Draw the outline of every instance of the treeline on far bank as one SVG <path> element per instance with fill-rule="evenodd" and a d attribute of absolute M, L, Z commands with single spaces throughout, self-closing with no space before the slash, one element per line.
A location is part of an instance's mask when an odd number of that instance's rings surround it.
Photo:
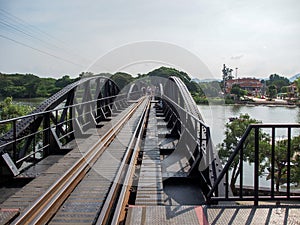
<path fill-rule="evenodd" d="M 57 79 L 51 78 L 41 78 L 35 75 L 31 74 L 6 74 L 0 73 L 0 97 L 26 98 L 49 97 L 69 84 L 75 81 L 80 78 L 73 79 L 69 77 L 71 76 L 66 75 L 61 78 Z"/>
<path fill-rule="evenodd" d="M 0 73 L 0 97 L 4 98 L 8 97 L 19 98 L 28 98 L 45 97 L 49 97 L 69 84 L 78 80 L 84 76 L 92 76 L 92 73 L 88 72 L 89 73 L 82 73 L 76 78 L 72 78 L 68 75 L 64 75 L 64 76 L 58 79 L 52 78 L 42 78 L 32 74 L 6 74 Z M 201 85 L 193 81 L 185 72 L 179 71 L 173 68 L 161 67 L 146 74 L 138 74 L 137 77 L 134 77 L 130 74 L 122 72 L 119 72 L 112 75 L 110 74 L 100 74 L 104 76 L 109 76 L 113 80 L 114 80 L 121 89 L 129 83 L 137 79 L 154 76 L 167 78 L 170 76 L 176 76 L 182 79 L 188 88 L 197 103 L 205 103 L 205 96 L 203 92 L 204 87 L 201 87 Z M 217 93 L 217 90 L 212 91 Z"/>

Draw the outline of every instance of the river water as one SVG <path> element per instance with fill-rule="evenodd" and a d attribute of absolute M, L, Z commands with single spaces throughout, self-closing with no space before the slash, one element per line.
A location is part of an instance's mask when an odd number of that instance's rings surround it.
<path fill-rule="evenodd" d="M 211 135 L 215 146 L 223 141 L 224 137 L 225 125 L 229 120 L 230 117 L 237 117 L 241 114 L 249 113 L 250 117 L 260 121 L 263 123 L 299 123 L 300 119 L 300 110 L 298 107 L 294 108 L 291 108 L 283 106 L 263 106 L 229 105 L 197 105 L 203 117 L 206 124 L 210 126 L 211 130 Z M 254 176 L 254 170 L 253 166 L 245 162 L 244 165 L 244 184 L 246 185 L 253 186 Z M 276 139 L 282 139 L 286 138 L 287 134 L 287 129 L 282 129 L 276 130 Z M 260 186 L 270 187 L 270 181 L 266 179 L 266 175 L 259 178 Z M 300 129 L 293 129 L 292 132 L 293 135 L 300 135 Z M 264 132 L 270 131 L 269 129 Z"/>
<path fill-rule="evenodd" d="M 229 122 L 229 118 L 233 117 L 237 117 L 241 114 L 245 114 L 246 113 L 250 115 L 250 117 L 260 121 L 263 123 L 299 123 L 300 119 L 300 111 L 298 107 L 294 108 L 290 108 L 285 106 L 257 106 L 235 105 L 197 105 L 204 119 L 205 123 L 211 127 L 211 133 L 213 140 L 215 144 L 221 143 L 224 138 L 225 124 Z M 283 138 L 287 135 L 283 131 L 276 134 L 277 138 Z"/>

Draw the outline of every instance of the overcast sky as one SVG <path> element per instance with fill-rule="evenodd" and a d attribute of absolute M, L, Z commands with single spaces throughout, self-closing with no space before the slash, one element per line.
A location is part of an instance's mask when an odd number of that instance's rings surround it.
<path fill-rule="evenodd" d="M 128 44 L 146 41 L 157 41 L 174 45 L 186 50 L 197 57 L 207 66 L 213 77 L 218 78 L 222 76 L 221 70 L 224 63 L 232 69 L 238 68 L 238 76 L 257 77 L 267 77 L 273 73 L 290 77 L 300 72 L 300 0 L 253 0 L 249 1 L 225 0 L 193 0 L 189 1 L 177 0 L 154 0 L 150 1 L 132 0 L 107 1 L 95 0 L 74 0 L 70 1 L 58 0 L 47 1 L 35 0 L 0 0 L 0 72 L 9 73 L 32 73 L 45 77 L 59 77 L 66 74 L 76 77 L 80 72 L 88 70 L 99 57 Z M 160 63 L 145 63 L 141 62 L 137 65 L 122 69 L 135 74 L 147 72 L 153 68 Z M 211 75 L 198 73 L 191 75 L 201 78 L 207 78 Z M 181 64 L 173 67 L 182 68 Z M 128 58 L 132 52 L 128 52 Z"/>

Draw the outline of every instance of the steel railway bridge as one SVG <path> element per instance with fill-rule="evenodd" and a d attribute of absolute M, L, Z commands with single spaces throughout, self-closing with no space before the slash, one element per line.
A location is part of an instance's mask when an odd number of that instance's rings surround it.
<path fill-rule="evenodd" d="M 205 123 L 187 88 L 179 78 L 171 77 L 166 80 L 149 78 L 143 81 L 137 81 L 121 91 L 113 81 L 106 77 L 95 76 L 85 78 L 71 84 L 46 100 L 29 115 L 0 122 L 0 127 L 10 130 L 0 136 L 0 172 L 2 188 L 9 184 L 24 183 L 21 188 L 2 199 L 0 206 L 0 223 L 15 224 L 205 224 L 213 223 L 240 224 L 261 223 L 266 212 L 265 223 L 280 220 L 273 215 L 274 208 L 280 202 L 284 222 L 293 221 L 293 215 L 299 213 L 300 194 L 292 190 L 291 183 L 293 167 L 291 151 L 293 147 L 291 141 L 295 130 L 300 128 L 300 124 L 260 124 L 250 125 L 232 155 L 222 164 L 211 140 L 211 130 Z M 288 136 L 286 147 L 286 188 L 278 193 L 275 189 L 275 134 L 278 129 L 286 129 Z M 263 157 L 260 153 L 259 133 L 260 129 L 269 129 L 271 133 L 271 143 L 270 188 L 262 188 L 259 179 L 260 170 L 259 157 Z M 253 188 L 246 190 L 244 183 L 245 178 L 243 150 L 249 141 L 247 137 L 254 133 L 253 154 L 255 155 Z M 241 163 L 235 194 L 231 189 L 229 184 L 230 168 L 233 163 Z M 258 206 L 262 202 L 270 202 L 271 206 Z M 1 190 L 3 196 L 9 187 Z M 244 207 L 238 205 L 245 201 Z"/>

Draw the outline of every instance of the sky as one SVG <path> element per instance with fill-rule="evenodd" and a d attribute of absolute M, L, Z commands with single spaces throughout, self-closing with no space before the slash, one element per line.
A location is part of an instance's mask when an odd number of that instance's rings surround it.
<path fill-rule="evenodd" d="M 189 61 L 184 52 L 188 53 L 198 59 L 199 65 L 204 66 L 209 72 L 194 69 L 190 75 L 199 79 L 212 78 L 221 79 L 223 64 L 234 70 L 234 75 L 241 77 L 252 77 L 265 78 L 274 73 L 287 77 L 300 73 L 300 0 L 253 0 L 249 1 L 233 0 L 192 0 L 188 1 L 178 0 L 154 0 L 150 1 L 136 0 L 113 0 L 109 1 L 99 0 L 54 0 L 50 1 L 38 0 L 0 0 L 0 73 L 32 73 L 42 77 L 60 77 L 65 74 L 76 78 L 82 71 L 88 71 L 96 73 L 105 72 L 112 72 L 95 65 L 108 55 L 117 55 L 116 59 L 112 58 L 108 60 L 119 60 L 117 69 L 134 74 L 146 73 L 159 66 L 165 65 L 185 70 L 186 66 L 181 64 L 193 63 L 196 69 L 198 65 L 197 60 Z M 133 47 L 124 48 L 124 46 L 137 46 L 133 43 L 150 43 L 148 42 L 161 43 L 148 48 L 142 47 L 137 50 Z M 173 51 L 169 51 L 167 46 L 173 46 Z M 139 52 L 137 57 L 132 57 L 135 53 Z M 175 61 L 167 58 L 177 57 Z M 120 49 L 126 52 L 118 54 Z M 148 51 L 154 52 L 150 57 Z"/>

